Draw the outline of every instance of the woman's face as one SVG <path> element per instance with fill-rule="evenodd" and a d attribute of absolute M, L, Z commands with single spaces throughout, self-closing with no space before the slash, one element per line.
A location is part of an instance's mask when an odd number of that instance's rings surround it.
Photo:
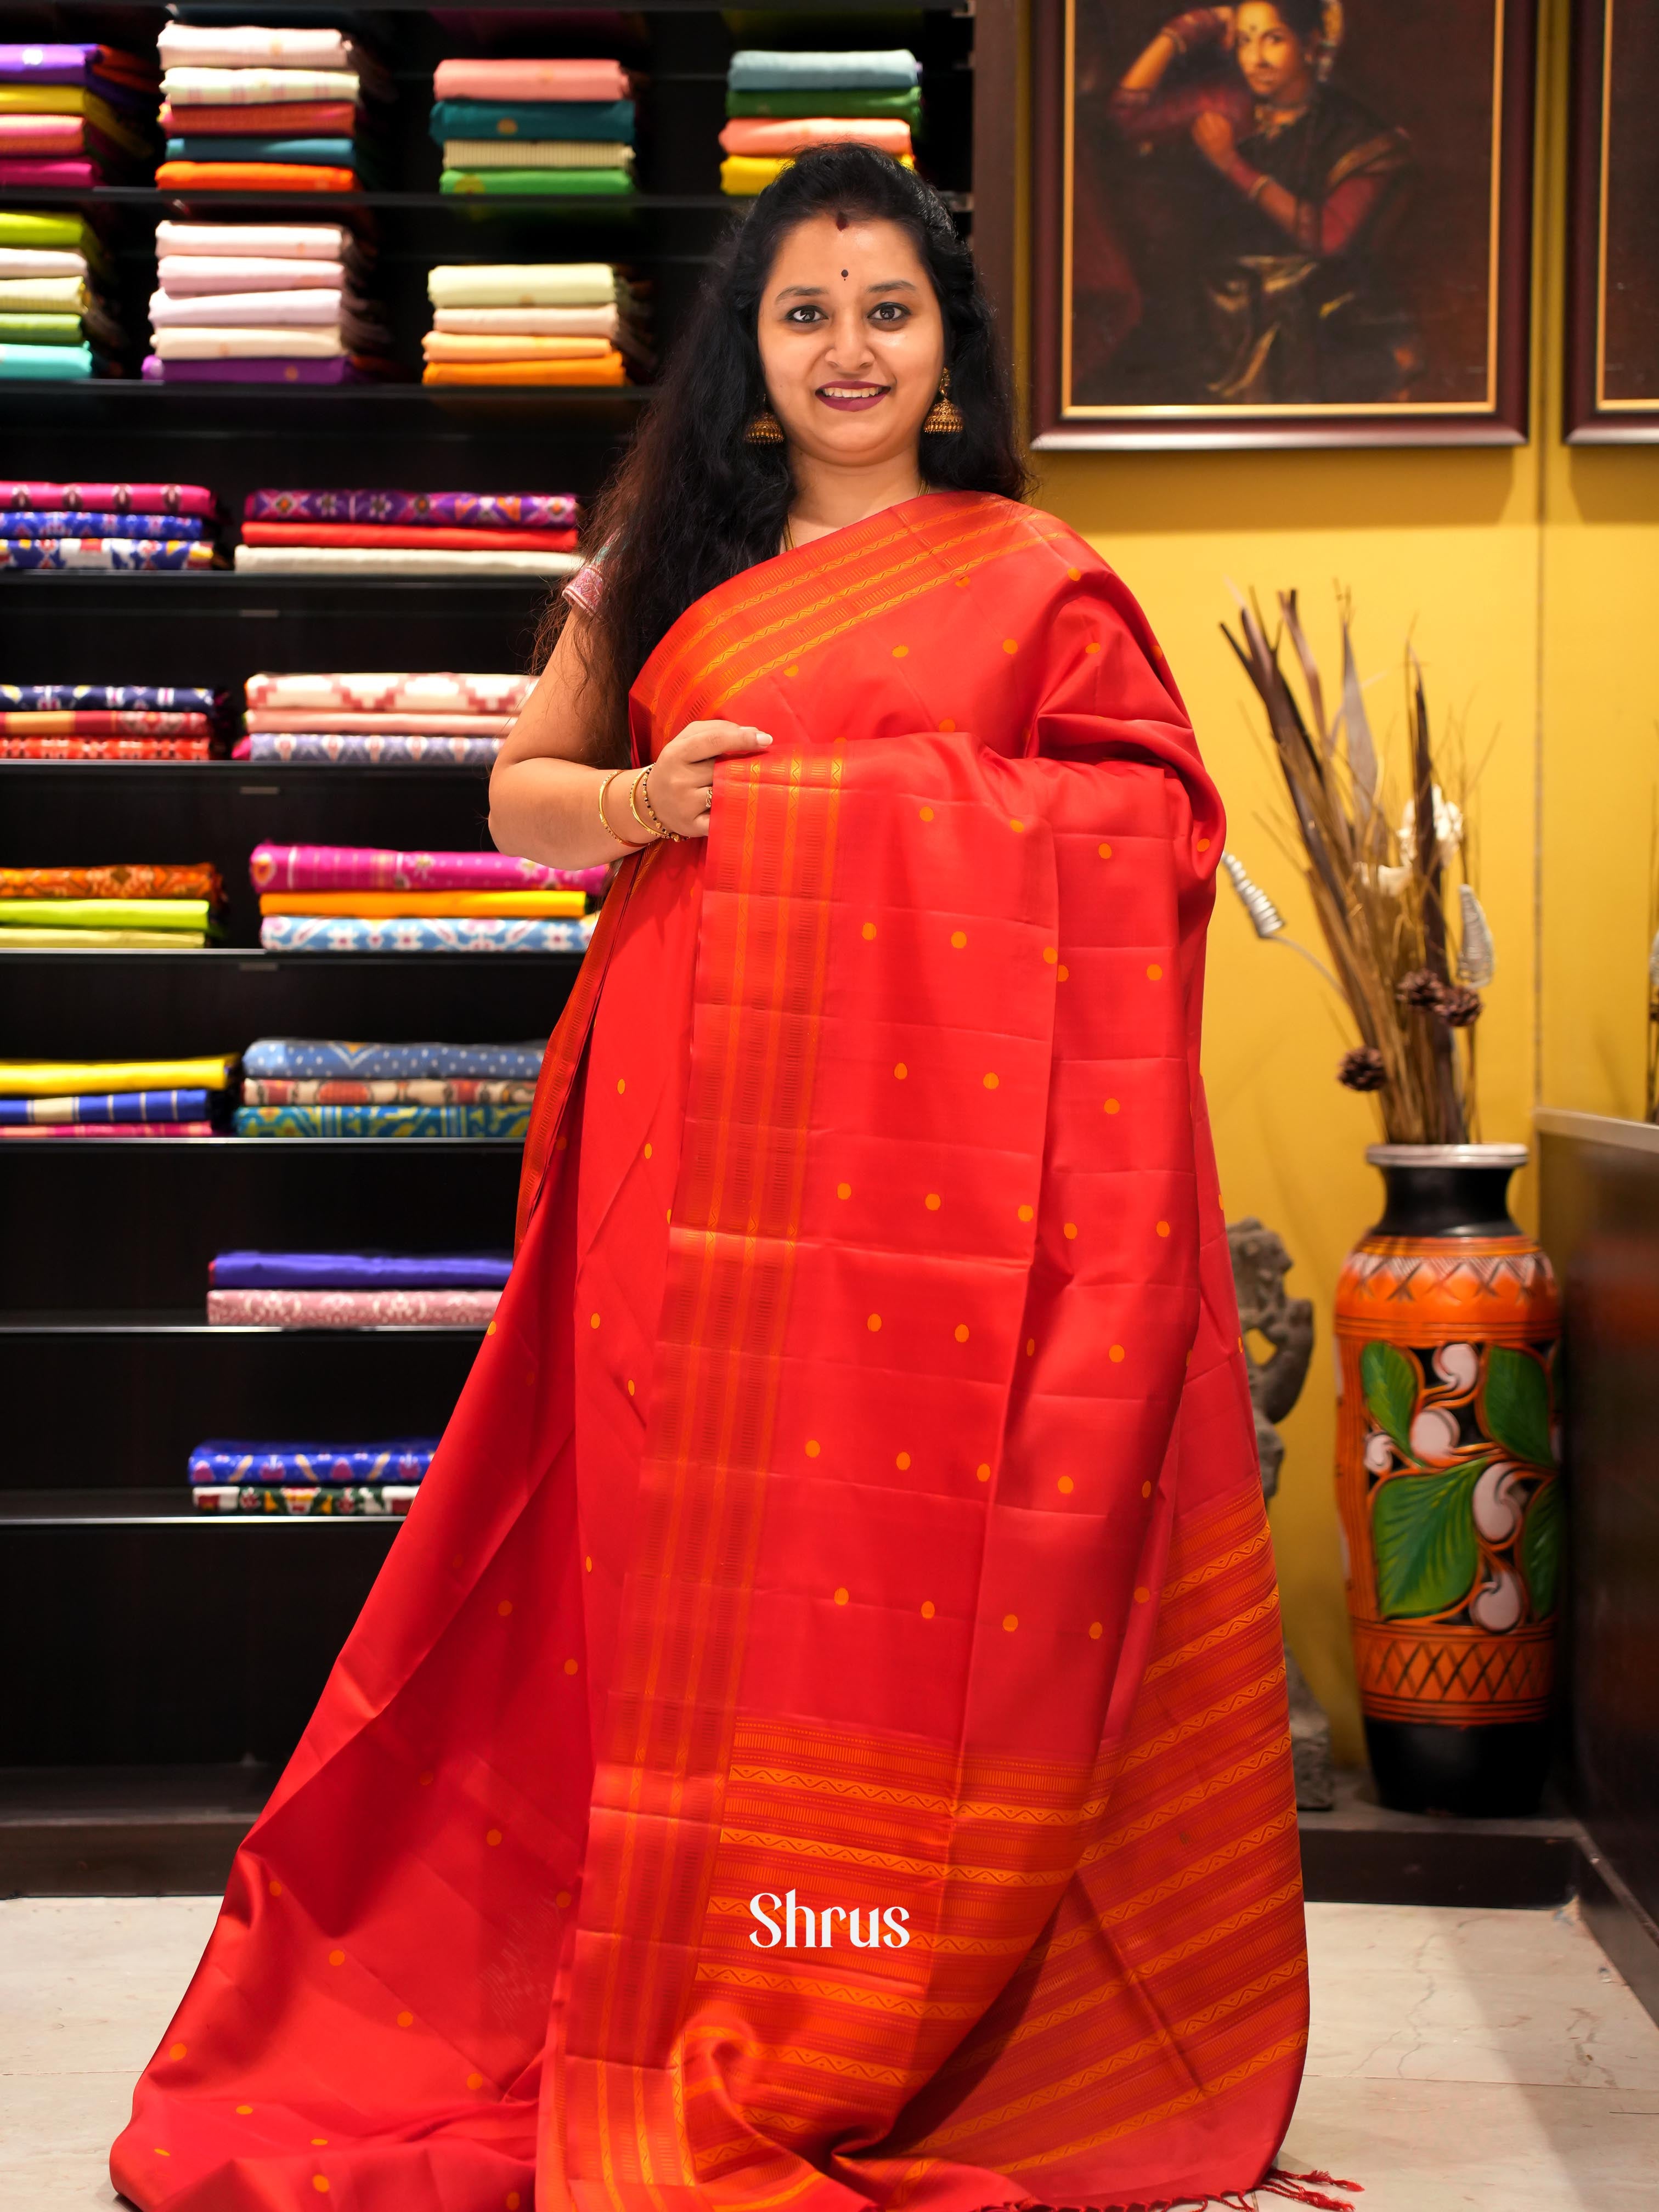
<path fill-rule="evenodd" d="M 792 447 L 828 465 L 872 467 L 917 450 L 921 422 L 939 392 L 944 358 L 944 322 L 927 271 L 908 234 L 897 224 L 884 220 L 850 222 L 843 228 L 828 213 L 803 222 L 782 238 L 763 295 L 757 321 L 759 350 L 769 399 Z"/>
<path fill-rule="evenodd" d="M 1268 0 L 1246 0 L 1237 9 L 1234 28 L 1235 49 L 1239 67 L 1254 96 L 1273 106 L 1297 106 L 1311 94 L 1314 80 L 1312 54 Z"/>

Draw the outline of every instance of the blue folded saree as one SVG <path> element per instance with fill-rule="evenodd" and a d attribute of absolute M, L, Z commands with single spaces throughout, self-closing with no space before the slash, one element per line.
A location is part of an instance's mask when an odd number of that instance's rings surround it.
<path fill-rule="evenodd" d="M 513 1262 L 508 1255 L 337 1254 L 243 1250 L 217 1254 L 210 1265 L 210 1285 L 214 1289 L 295 1288 L 386 1290 L 498 1288 L 506 1285 Z"/>
<path fill-rule="evenodd" d="M 243 1055 L 244 1073 L 264 1079 L 320 1079 L 344 1077 L 366 1080 L 467 1079 L 535 1081 L 540 1072 L 546 1041 L 504 1043 L 462 1044 L 437 1042 L 393 1043 L 289 1037 L 255 1039 Z"/>
<path fill-rule="evenodd" d="M 440 143 L 456 139 L 489 139 L 542 141 L 567 140 L 634 143 L 635 107 L 631 99 L 606 102 L 500 102 L 459 99 L 438 101 L 430 112 L 430 136 Z"/>
<path fill-rule="evenodd" d="M 204 1089 L 169 1089 L 107 1094 L 82 1094 L 33 1098 L 24 1097 L 0 1098 L 0 1127 L 13 1126 L 190 1122 L 209 1119 L 209 1093 Z"/>
<path fill-rule="evenodd" d="M 209 1438 L 190 1453 L 188 1472 L 191 1484 L 305 1484 L 330 1485 L 420 1481 L 424 1475 L 437 1446 L 437 1438 L 416 1437 L 358 1444 L 306 1442 L 258 1442 Z"/>
<path fill-rule="evenodd" d="M 92 352 L 88 346 L 34 345 L 0 343 L 0 380 L 82 380 L 92 378 L 94 368 Z"/>
<path fill-rule="evenodd" d="M 355 142 L 349 137 L 319 137 L 226 136 L 212 135 L 167 138 L 166 159 L 209 163 L 251 162 L 356 167 Z"/>
<path fill-rule="evenodd" d="M 734 53 L 728 68 L 727 84 L 732 90 L 758 91 L 839 88 L 897 90 L 918 85 L 921 70 L 915 55 L 907 50 L 831 52 L 791 52 L 744 48 Z"/>

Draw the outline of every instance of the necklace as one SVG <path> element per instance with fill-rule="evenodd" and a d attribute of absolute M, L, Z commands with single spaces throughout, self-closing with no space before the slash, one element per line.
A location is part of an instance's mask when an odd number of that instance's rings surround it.
<path fill-rule="evenodd" d="M 793 531 L 793 515 L 786 514 L 781 551 L 787 552 L 798 550 Z M 928 488 L 925 483 L 919 483 L 914 494 L 906 496 L 910 497 L 920 497 L 927 495 Z"/>

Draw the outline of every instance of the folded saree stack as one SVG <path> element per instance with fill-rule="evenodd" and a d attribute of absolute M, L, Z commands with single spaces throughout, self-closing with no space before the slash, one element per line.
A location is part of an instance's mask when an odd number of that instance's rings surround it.
<path fill-rule="evenodd" d="M 79 381 L 98 374 L 119 374 L 129 350 L 128 339 L 104 292 L 111 271 L 101 242 L 81 215 L 0 210 L 0 380 Z M 0 82 L 0 125 L 9 119 L 3 96 L 11 88 Z"/>
<path fill-rule="evenodd" d="M 635 108 L 628 76 L 617 61 L 608 59 L 462 59 L 444 60 L 434 72 L 431 134 L 443 149 L 440 190 L 446 193 L 538 198 L 559 196 L 628 195 L 634 188 Z"/>
<path fill-rule="evenodd" d="M 83 866 L 0 867 L 0 953 L 24 950 L 173 950 L 201 947 L 220 929 L 216 914 L 222 904 L 222 887 L 216 868 L 203 864 L 181 866 L 118 865 Z"/>
<path fill-rule="evenodd" d="M 608 386 L 627 382 L 629 370 L 647 374 L 653 362 L 646 336 L 647 295 L 609 263 L 439 265 L 428 271 L 428 290 L 434 313 L 434 327 L 424 335 L 422 381 L 428 384 Z"/>
<path fill-rule="evenodd" d="M 149 303 L 152 352 L 144 363 L 144 376 L 167 382 L 234 382 L 332 385 L 382 379 L 392 375 L 391 337 L 365 288 L 373 258 L 349 228 L 338 223 L 252 223 L 163 221 L 157 225 L 158 287 Z"/>
<path fill-rule="evenodd" d="M 148 183 L 159 149 L 155 125 L 159 74 L 154 58 L 88 43 L 41 44 L 0 42 L 0 185 L 86 188 L 103 184 Z"/>
<path fill-rule="evenodd" d="M 246 734 L 235 747 L 235 757 L 264 763 L 489 767 L 531 689 L 532 679 L 514 674 L 393 673 L 255 675 L 246 681 Z M 238 549 L 238 565 L 264 568 L 349 567 L 354 559 L 353 548 L 245 547 Z M 420 555 L 363 549 L 354 556 L 370 568 L 380 562 L 420 561 Z M 254 495 L 252 499 L 276 498 L 380 499 L 386 495 Z M 463 556 L 427 556 L 438 563 Z"/>
<path fill-rule="evenodd" d="M 507 1255 L 405 1255 L 241 1250 L 217 1255 L 210 1264 L 206 1316 L 210 1325 L 295 1328 L 485 1328 L 491 1318 L 512 1265 Z"/>
<path fill-rule="evenodd" d="M 534 869 L 538 882 L 526 879 L 526 864 L 496 853 L 440 852 L 414 856 L 369 848 L 261 846 L 250 857 L 250 876 L 260 900 L 262 946 L 282 951 L 570 951 L 585 950 L 594 927 L 585 885 L 569 871 L 563 884 L 552 869 Z"/>
<path fill-rule="evenodd" d="M 209 1438 L 191 1450 L 187 1468 L 191 1504 L 199 1512 L 401 1516 L 408 1512 L 436 1449 L 436 1438 L 404 1438 L 368 1443 L 254 1442 Z"/>
<path fill-rule="evenodd" d="M 0 479 L 0 570 L 63 569 L 131 571 L 195 569 L 215 566 L 216 550 L 211 534 L 217 517 L 214 495 L 207 487 L 151 483 L 76 483 Z M 88 692 L 106 687 L 33 686 L 30 690 Z M 118 703 L 87 697 L 86 707 Z"/>
<path fill-rule="evenodd" d="M 237 1135 L 262 1138 L 456 1138 L 523 1140 L 528 1129 L 532 1098 L 544 1048 L 541 1042 L 494 1044 L 362 1042 L 340 1040 L 274 1037 L 257 1040 L 243 1054 L 243 1103 L 234 1116 Z"/>
<path fill-rule="evenodd" d="M 71 759 L 138 762 L 207 758 L 217 745 L 226 709 L 225 696 L 205 688 L 82 684 L 0 684 L 0 759 Z M 109 491 L 127 487 L 52 487 L 56 489 Z"/>
<path fill-rule="evenodd" d="M 0 1137 L 199 1137 L 215 1134 L 214 1110 L 228 1098 L 238 1057 L 233 1054 L 152 1061 L 54 1062 L 0 1061 Z"/>
<path fill-rule="evenodd" d="M 740 48 L 727 67 L 726 124 L 721 133 L 721 188 L 728 196 L 748 197 L 759 193 L 795 155 L 810 146 L 851 141 L 872 144 L 914 167 L 913 133 L 921 123 L 920 66 L 914 53 L 903 49 L 859 52 L 787 52 Z"/>
<path fill-rule="evenodd" d="M 422 574 L 521 574 L 547 578 L 572 574 L 579 567 L 576 500 L 566 494 L 295 489 L 258 489 L 246 495 L 242 535 L 233 559 L 239 568 L 286 572 Z"/>
<path fill-rule="evenodd" d="M 201 191 L 215 190 L 346 192 L 379 181 L 373 133 L 364 128 L 364 101 L 390 100 L 392 85 L 383 67 L 357 40 L 336 29 L 309 26 L 189 25 L 173 22 L 159 34 L 167 159 L 156 174 L 158 185 Z"/>

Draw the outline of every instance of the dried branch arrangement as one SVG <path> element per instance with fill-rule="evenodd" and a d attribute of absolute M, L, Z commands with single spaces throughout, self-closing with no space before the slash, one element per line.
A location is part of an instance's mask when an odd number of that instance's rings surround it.
<path fill-rule="evenodd" d="M 1316 962 L 1345 1001 L 1362 1041 L 1340 1060 L 1338 1080 L 1375 1096 L 1388 1140 L 1406 1143 L 1467 1143 L 1475 1133 L 1476 1026 L 1495 963 L 1492 936 L 1474 889 L 1464 810 L 1443 793 L 1434 761 L 1421 672 L 1408 649 L 1406 674 L 1409 788 L 1393 827 L 1384 764 L 1370 726 L 1352 647 L 1350 607 L 1341 601 L 1342 675 L 1339 707 L 1328 716 L 1325 684 L 1300 624 L 1295 592 L 1280 593 L 1272 635 L 1255 600 L 1239 600 L 1242 640 L 1223 629 L 1261 700 L 1295 824 L 1289 848 L 1303 860 L 1331 964 Z M 1260 937 L 1289 942 L 1277 910 L 1231 854 L 1224 865 Z M 1287 640 L 1302 680 L 1299 697 L 1280 660 Z"/>

